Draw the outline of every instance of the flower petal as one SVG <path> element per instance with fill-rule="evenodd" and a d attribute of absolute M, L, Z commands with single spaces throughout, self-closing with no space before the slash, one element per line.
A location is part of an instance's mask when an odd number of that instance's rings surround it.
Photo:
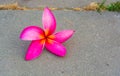
<path fill-rule="evenodd" d="M 43 38 L 44 36 L 44 32 L 40 27 L 34 26 L 28 26 L 30 27 L 26 27 L 22 32 L 20 36 L 20 39 L 25 40 L 39 40 Z"/>
<path fill-rule="evenodd" d="M 46 35 L 50 35 L 51 34 L 55 31 L 56 27 L 56 22 L 55 18 L 53 14 L 50 10 L 50 9 L 46 7 L 44 10 L 43 14 L 42 19 L 43 26 L 45 31 L 47 31 L 46 34 Z"/>
<path fill-rule="evenodd" d="M 39 57 L 42 52 L 42 50 L 44 46 L 44 44 L 42 44 L 40 40 L 34 40 L 36 41 L 32 41 L 30 45 L 26 54 L 25 60 L 32 60 L 38 57 L 38 55 Z"/>
<path fill-rule="evenodd" d="M 55 34 L 55 39 L 54 40 L 61 43 L 66 41 L 67 40 L 73 35 L 74 31 L 72 30 L 64 30 Z"/>
<path fill-rule="evenodd" d="M 48 50 L 56 55 L 61 56 L 65 56 L 66 54 L 66 48 L 61 44 L 53 40 L 51 40 L 49 39 L 46 43 L 45 45 Z"/>

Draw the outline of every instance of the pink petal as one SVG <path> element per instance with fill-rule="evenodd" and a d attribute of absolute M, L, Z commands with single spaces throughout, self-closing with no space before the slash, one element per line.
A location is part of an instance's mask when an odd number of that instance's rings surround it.
<path fill-rule="evenodd" d="M 65 56 L 66 54 L 66 48 L 61 44 L 55 41 L 51 40 L 47 41 L 45 45 L 48 50 L 54 54 L 60 56 Z"/>
<path fill-rule="evenodd" d="M 26 27 L 22 32 L 20 36 L 20 39 L 25 40 L 37 40 L 42 39 L 43 34 L 44 36 L 44 32 L 40 27 L 34 26 L 28 26 L 30 27 Z"/>
<path fill-rule="evenodd" d="M 56 27 L 56 22 L 55 18 L 53 14 L 50 10 L 49 8 L 45 8 L 43 13 L 42 20 L 43 25 L 44 29 L 44 30 L 48 31 L 46 33 L 46 35 L 50 35 L 51 34 L 55 31 Z"/>
<path fill-rule="evenodd" d="M 67 40 L 73 35 L 74 31 L 72 30 L 64 30 L 55 34 L 55 39 L 54 40 L 61 43 L 66 41 Z"/>
<path fill-rule="evenodd" d="M 39 57 L 42 52 L 42 50 L 44 46 L 45 45 L 41 43 L 40 40 L 34 40 L 36 41 L 32 41 L 30 45 L 26 54 L 25 60 L 32 60 L 38 57 L 38 55 Z"/>

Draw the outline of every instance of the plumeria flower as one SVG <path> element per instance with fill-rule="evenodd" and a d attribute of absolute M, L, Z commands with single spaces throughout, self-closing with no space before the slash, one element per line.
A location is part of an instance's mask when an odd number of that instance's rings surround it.
<path fill-rule="evenodd" d="M 67 40 L 73 35 L 74 31 L 75 30 L 65 30 L 55 33 L 54 34 L 56 27 L 56 22 L 55 18 L 53 14 L 49 9 L 49 8 L 46 7 L 44 10 L 42 18 L 43 28 L 43 29 L 37 26 L 29 26 L 25 28 L 22 32 L 20 36 L 20 39 L 25 40 L 30 40 L 32 41 L 29 47 L 25 57 L 25 60 L 32 60 L 40 56 L 44 47 L 52 53 L 58 56 L 61 56 L 62 57 L 66 55 L 66 48 L 61 44 Z"/>

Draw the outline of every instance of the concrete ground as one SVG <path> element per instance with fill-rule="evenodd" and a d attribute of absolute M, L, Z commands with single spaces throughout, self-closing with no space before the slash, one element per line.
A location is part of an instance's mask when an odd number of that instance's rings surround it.
<path fill-rule="evenodd" d="M 44 49 L 43 53 L 38 59 L 31 61 L 25 61 L 24 59 L 25 53 L 30 42 L 25 41 L 21 41 L 19 38 L 20 33 L 24 27 L 31 25 L 37 25 L 41 27 L 42 27 L 41 19 L 42 13 L 41 11 L 0 11 L 0 76 L 52 76 L 120 76 L 120 65 L 119 67 L 120 61 L 120 15 L 119 13 L 107 12 L 103 12 L 101 16 L 98 12 L 81 12 L 65 11 L 67 12 L 61 11 L 54 11 L 57 21 L 57 31 L 65 29 L 73 29 L 76 31 L 73 37 L 65 43 L 64 42 L 64 46 L 67 48 L 67 52 L 68 52 L 66 56 L 62 58 L 54 55 L 50 53 L 45 49 Z"/>
<path fill-rule="evenodd" d="M 35 60 L 29 61 L 25 61 L 24 58 L 28 46 L 29 46 L 30 42 L 26 41 L 19 40 L 19 36 L 23 28 L 24 28 L 30 25 L 36 25 L 42 27 L 42 11 L 33 11 L 31 10 L 27 11 L 0 10 L 0 76 L 120 76 L 120 13 L 114 12 L 110 12 L 104 11 L 101 15 L 95 11 L 65 11 L 61 10 L 57 11 L 53 11 L 55 15 L 57 22 L 57 30 L 55 31 L 59 31 L 65 29 L 72 29 L 76 31 L 72 38 L 66 42 L 65 41 L 64 45 L 67 49 L 67 55 L 64 57 L 58 57 L 52 54 L 45 49 L 43 51 L 42 55 L 38 58 Z M 75 0 L 77 1 L 71 0 L 72 1 L 66 0 L 61 0 L 63 1 L 57 0 L 58 1 L 52 0 L 46 0 L 48 1 L 42 0 L 0 0 L 0 4 L 14 3 L 17 1 L 21 6 L 36 7 L 42 7 L 46 6 L 53 7 L 80 7 L 88 4 L 94 0 Z M 107 0 L 107 3 L 111 2 L 117 0 Z M 98 2 L 101 0 L 95 0 L 98 1 Z"/>

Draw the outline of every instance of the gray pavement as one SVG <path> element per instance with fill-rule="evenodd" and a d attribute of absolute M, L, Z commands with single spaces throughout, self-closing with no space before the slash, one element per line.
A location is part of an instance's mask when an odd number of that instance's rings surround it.
<path fill-rule="evenodd" d="M 32 7 L 47 7 L 45 6 L 52 7 L 62 7 L 60 8 L 69 7 L 82 7 L 87 5 L 91 3 L 92 2 L 102 2 L 102 0 L 0 0 L 0 4 L 5 4 L 19 2 L 17 3 L 21 6 Z M 120 1 L 118 0 L 107 0 L 106 4 L 110 3 L 111 2 Z"/>
<path fill-rule="evenodd" d="M 101 15 L 96 12 L 83 12 L 63 11 L 54 11 L 57 21 L 57 31 L 65 29 L 73 29 L 76 31 L 72 38 L 65 43 L 64 42 L 64 46 L 67 48 L 67 52 L 68 52 L 66 56 L 62 58 L 54 55 L 50 53 L 45 49 L 44 49 L 43 53 L 40 57 L 35 60 L 31 61 L 25 61 L 24 59 L 25 53 L 30 42 L 26 41 L 22 41 L 19 39 L 19 35 L 22 29 L 27 26 L 30 25 L 38 25 L 42 27 L 41 19 L 42 13 L 41 11 L 0 11 L 0 76 L 120 76 L 120 13 L 107 12 L 103 12 L 102 15 Z"/>
<path fill-rule="evenodd" d="M 0 0 L 0 4 L 9 4 L 17 2 L 17 0 Z"/>

